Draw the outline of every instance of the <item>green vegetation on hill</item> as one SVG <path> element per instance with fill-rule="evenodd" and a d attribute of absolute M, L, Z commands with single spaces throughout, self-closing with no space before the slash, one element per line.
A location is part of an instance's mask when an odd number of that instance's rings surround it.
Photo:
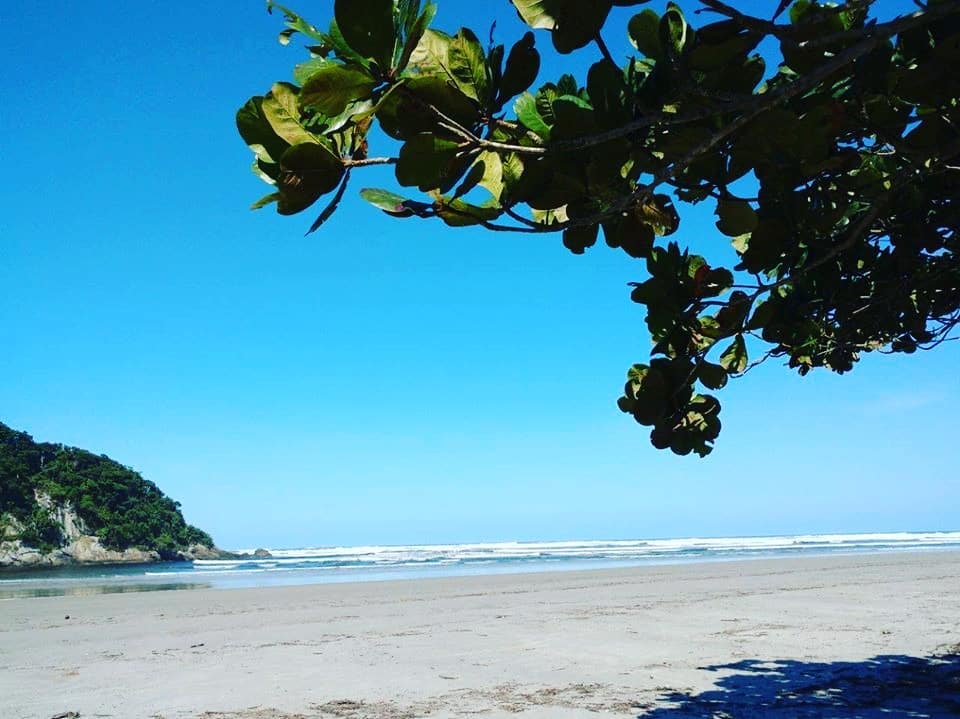
<path fill-rule="evenodd" d="M 168 497 L 152 482 L 144 479 L 136 472 L 105 456 L 58 444 L 38 443 L 27 433 L 15 431 L 0 422 L 0 524 L 4 515 L 11 515 L 24 526 L 18 536 L 24 544 L 48 551 L 63 544 L 64 538 L 61 526 L 37 500 L 37 494 L 46 495 L 57 505 L 69 504 L 85 524 L 88 531 L 98 536 L 105 547 L 120 550 L 132 547 L 159 552 L 164 558 L 195 544 L 214 546 L 210 535 L 186 523 L 179 509 L 179 504 Z"/>

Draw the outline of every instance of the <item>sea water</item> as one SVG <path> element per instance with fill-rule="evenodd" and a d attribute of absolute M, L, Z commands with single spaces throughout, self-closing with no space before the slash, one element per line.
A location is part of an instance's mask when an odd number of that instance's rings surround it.
<path fill-rule="evenodd" d="M 518 542 L 430 545 L 334 547 L 270 549 L 271 557 L 120 566 L 76 567 L 0 575 L 0 599 L 33 596 L 68 595 L 173 589 L 257 587 L 322 583 L 368 581 L 624 567 L 646 565 L 841 554 L 916 551 L 960 550 L 960 531 L 710 538 Z M 253 554 L 253 549 L 238 549 L 238 553 Z"/>

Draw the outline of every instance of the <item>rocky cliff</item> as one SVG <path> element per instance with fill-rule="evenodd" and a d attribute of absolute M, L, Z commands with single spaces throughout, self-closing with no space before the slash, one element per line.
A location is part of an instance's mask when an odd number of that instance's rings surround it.
<path fill-rule="evenodd" d="M 98 536 L 91 534 L 83 521 L 70 505 L 57 505 L 48 497 L 39 495 L 38 504 L 46 508 L 53 522 L 60 527 L 63 539 L 62 547 L 42 549 L 26 545 L 19 537 L 25 530 L 24 524 L 8 513 L 0 519 L 0 570 L 12 570 L 75 565 L 116 564 L 134 564 L 164 561 L 192 561 L 196 559 L 235 559 L 238 555 L 198 543 L 177 551 L 172 555 L 163 556 L 156 550 L 146 550 L 134 547 L 115 549 L 105 547 Z"/>

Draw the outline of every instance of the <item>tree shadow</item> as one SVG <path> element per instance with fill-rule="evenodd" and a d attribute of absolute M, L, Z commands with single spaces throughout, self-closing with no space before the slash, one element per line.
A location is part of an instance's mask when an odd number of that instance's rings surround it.
<path fill-rule="evenodd" d="M 733 673 L 718 680 L 713 689 L 697 694 L 674 692 L 659 698 L 668 704 L 640 714 L 639 719 L 960 719 L 960 653 L 955 651 L 942 656 L 914 657 L 899 655 L 878 656 L 861 662 L 842 662 L 822 663 L 787 660 L 768 661 L 754 660 L 704 667 L 706 671 Z"/>

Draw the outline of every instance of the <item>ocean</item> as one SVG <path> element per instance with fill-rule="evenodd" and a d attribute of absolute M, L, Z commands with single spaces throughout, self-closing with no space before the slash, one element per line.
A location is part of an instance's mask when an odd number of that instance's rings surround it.
<path fill-rule="evenodd" d="M 469 544 L 337 547 L 270 549 L 271 558 L 182 562 L 144 565 L 79 567 L 0 574 L 0 599 L 178 589 L 263 587 L 309 584 L 571 570 L 767 558 L 918 551 L 960 550 L 960 531 L 710 538 L 473 543 Z M 234 550 L 252 554 L 253 549 Z"/>

